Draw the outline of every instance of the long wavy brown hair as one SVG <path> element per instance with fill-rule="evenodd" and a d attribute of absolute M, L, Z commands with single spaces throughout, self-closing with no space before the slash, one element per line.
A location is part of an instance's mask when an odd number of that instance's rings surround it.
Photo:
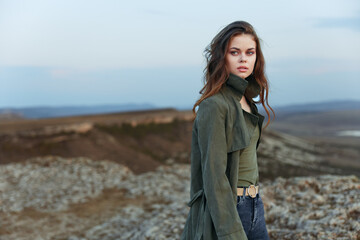
<path fill-rule="evenodd" d="M 228 78 L 230 74 L 226 67 L 226 63 L 225 59 L 228 49 L 228 45 L 232 38 L 238 35 L 245 34 L 253 35 L 253 39 L 256 43 L 256 60 L 253 73 L 254 77 L 260 88 L 259 97 L 260 95 L 259 101 L 256 101 L 245 93 L 245 97 L 250 101 L 254 103 L 261 103 L 265 110 L 268 118 L 265 128 L 270 124 L 270 115 L 269 108 L 275 117 L 275 113 L 268 103 L 268 98 L 269 84 L 266 76 L 265 75 L 265 61 L 260 44 L 260 40 L 251 24 L 244 21 L 235 21 L 224 28 L 218 33 L 204 51 L 207 64 L 204 70 L 204 86 L 200 91 L 201 97 L 197 100 L 192 109 L 195 120 L 196 115 L 195 108 L 205 99 L 219 92 L 221 88 Z"/>

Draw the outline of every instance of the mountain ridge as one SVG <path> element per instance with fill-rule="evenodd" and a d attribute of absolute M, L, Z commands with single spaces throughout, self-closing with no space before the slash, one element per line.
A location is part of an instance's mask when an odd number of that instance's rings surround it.
<path fill-rule="evenodd" d="M 165 108 L 148 103 L 137 104 L 133 103 L 126 104 L 112 104 L 90 105 L 64 106 L 48 106 L 26 107 L 16 107 L 0 108 L 0 120 L 2 115 L 13 115 L 19 117 L 31 119 L 52 118 L 70 116 L 78 116 L 92 114 L 100 114 L 133 111 L 157 109 Z M 360 110 L 360 100 L 330 100 L 332 101 L 313 102 L 307 103 L 283 105 L 279 106 L 276 105 L 273 107 L 276 113 L 280 115 L 292 113 L 307 112 L 339 111 L 340 110 Z M 191 110 L 193 106 L 186 107 L 182 106 L 174 107 L 172 108 L 179 110 Z M 261 114 L 265 114 L 264 110 L 260 109 Z"/>

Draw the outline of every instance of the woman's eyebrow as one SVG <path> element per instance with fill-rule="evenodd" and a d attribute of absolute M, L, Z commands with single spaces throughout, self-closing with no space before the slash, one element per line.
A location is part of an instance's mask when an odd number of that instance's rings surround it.
<path fill-rule="evenodd" d="M 231 47 L 230 49 L 234 49 L 240 51 L 240 49 L 235 47 Z M 249 50 L 255 50 L 255 48 L 248 48 L 250 49 L 246 49 Z"/>

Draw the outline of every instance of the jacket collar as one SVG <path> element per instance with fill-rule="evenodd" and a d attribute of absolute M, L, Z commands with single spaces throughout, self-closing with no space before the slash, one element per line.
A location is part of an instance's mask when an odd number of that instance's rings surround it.
<path fill-rule="evenodd" d="M 256 79 L 251 79 L 249 76 L 246 80 L 234 74 L 230 73 L 230 74 L 225 84 L 229 87 L 234 94 L 238 101 L 240 101 L 242 97 L 249 88 L 255 87 L 255 94 L 257 97 L 258 93 L 258 85 L 255 80 Z M 261 119 L 261 125 L 264 118 L 264 116 L 259 113 L 255 103 L 252 102 L 250 105 L 251 110 Z"/>
<path fill-rule="evenodd" d="M 248 91 L 250 87 L 250 89 L 252 96 L 257 96 L 259 93 L 259 85 L 257 84 L 255 79 L 251 77 L 251 76 L 246 79 L 244 79 L 238 76 L 231 73 L 230 73 L 229 77 L 224 85 L 234 94 L 237 101 L 240 101 L 242 97 L 245 93 L 245 91 Z M 255 117 L 250 117 L 251 121 L 252 122 L 254 126 L 258 123 L 260 130 L 260 136 L 261 136 L 262 129 L 262 125 L 264 120 L 264 116 L 259 113 L 257 107 L 252 101 L 250 105 L 251 110 L 254 114 L 255 115 L 250 114 L 250 116 L 254 116 Z M 257 148 L 260 142 L 260 137 L 259 138 L 259 139 L 256 146 Z M 239 123 L 239 121 L 236 122 Z"/>
<path fill-rule="evenodd" d="M 238 76 L 231 73 L 230 74 L 226 82 L 226 85 L 230 87 L 236 95 L 240 98 L 245 94 L 245 91 L 248 85 L 248 81 Z"/>

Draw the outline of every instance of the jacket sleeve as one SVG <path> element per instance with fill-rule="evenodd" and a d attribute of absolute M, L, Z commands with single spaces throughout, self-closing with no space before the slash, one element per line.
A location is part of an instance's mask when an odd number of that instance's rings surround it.
<path fill-rule="evenodd" d="M 226 105 L 221 106 L 218 102 L 208 98 L 201 102 L 197 114 L 197 120 L 198 140 L 201 156 L 204 191 L 206 201 L 218 238 L 222 240 L 247 239 L 247 238 L 237 211 L 233 193 L 230 184 L 226 175 L 227 159 L 227 146 L 225 128 L 225 122 L 227 109 Z"/>

